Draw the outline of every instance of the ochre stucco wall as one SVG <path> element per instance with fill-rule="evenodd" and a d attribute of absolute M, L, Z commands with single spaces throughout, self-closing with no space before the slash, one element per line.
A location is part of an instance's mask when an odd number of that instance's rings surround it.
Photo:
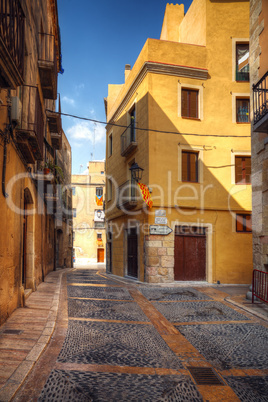
<path fill-rule="evenodd" d="M 126 228 L 130 219 L 135 224 L 147 224 L 147 229 L 143 230 L 143 241 L 139 238 L 140 254 L 139 277 L 153 283 L 173 281 L 174 263 L 174 226 L 184 224 L 205 226 L 209 233 L 207 240 L 207 263 L 206 278 L 207 282 L 236 283 L 251 283 L 252 262 L 251 233 L 237 233 L 235 226 L 236 213 L 251 214 L 251 185 L 236 185 L 234 181 L 234 159 L 236 154 L 250 155 L 250 123 L 239 124 L 234 121 L 236 93 L 249 97 L 250 87 L 249 82 L 236 82 L 233 72 L 233 66 L 235 62 L 233 50 L 234 38 L 242 38 L 246 41 L 249 37 L 249 1 L 226 2 L 204 1 L 195 0 L 181 25 L 180 39 L 187 43 L 148 39 L 119 94 L 113 97 L 110 92 L 107 100 L 109 107 L 107 121 L 124 125 L 128 125 L 127 114 L 134 103 L 136 110 L 136 126 L 150 130 L 136 130 L 138 147 L 128 157 L 121 157 L 120 138 L 124 129 L 107 125 L 107 139 L 112 132 L 113 138 L 113 155 L 106 155 L 107 174 L 114 178 L 115 184 L 119 186 L 130 177 L 129 166 L 135 160 L 144 170 L 142 180 L 152 190 L 151 194 L 154 205 L 152 210 L 139 213 L 145 204 L 139 200 L 136 209 L 137 216 L 127 215 L 115 205 L 115 187 L 112 200 L 107 202 L 107 225 L 116 223 Z M 185 183 L 181 181 L 181 153 L 183 149 L 199 151 L 199 183 Z M 193 86 L 199 89 L 200 113 L 198 119 L 181 118 L 180 89 Z M 126 253 L 126 245 L 122 232 L 118 238 L 113 238 L 113 273 L 124 276 L 126 271 L 126 262 L 123 257 Z M 148 226 L 155 224 L 155 212 L 158 208 L 166 211 L 167 225 L 173 229 L 173 233 L 165 237 L 149 235 Z M 194 30 L 199 9 L 202 4 L 204 11 L 196 32 L 190 35 L 190 30 Z M 155 62 L 155 71 L 151 66 L 149 62 Z M 166 36 L 168 31 L 165 25 L 164 30 Z M 183 71 L 176 67 L 186 67 Z M 193 70 L 196 75 L 192 77 Z"/>

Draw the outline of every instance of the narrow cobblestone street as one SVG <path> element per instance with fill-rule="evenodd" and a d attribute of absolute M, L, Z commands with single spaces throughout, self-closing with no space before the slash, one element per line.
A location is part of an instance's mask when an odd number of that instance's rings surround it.
<path fill-rule="evenodd" d="M 152 286 L 108 277 L 104 270 L 96 269 L 73 269 L 63 275 L 58 313 L 55 331 L 47 347 L 13 400 L 18 402 L 27 401 L 200 401 L 243 401 L 248 402 L 268 401 L 268 375 L 267 356 L 268 322 L 225 301 L 227 294 L 211 286 Z"/>

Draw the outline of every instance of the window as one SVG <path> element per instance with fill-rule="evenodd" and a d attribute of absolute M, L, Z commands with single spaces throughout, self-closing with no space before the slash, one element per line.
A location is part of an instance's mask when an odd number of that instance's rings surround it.
<path fill-rule="evenodd" d="M 111 133 L 108 138 L 108 157 L 110 157 L 112 155 L 113 151 L 113 137 Z"/>
<path fill-rule="evenodd" d="M 187 182 L 198 182 L 198 152 L 196 152 L 182 151 L 182 181 Z"/>
<path fill-rule="evenodd" d="M 236 81 L 249 81 L 249 43 L 236 43 Z"/>
<path fill-rule="evenodd" d="M 130 142 L 135 142 L 136 140 L 136 132 L 135 128 L 136 122 L 136 116 L 135 105 L 130 112 Z"/>
<path fill-rule="evenodd" d="M 103 188 L 101 187 L 96 187 L 96 196 L 101 197 L 103 194 Z"/>
<path fill-rule="evenodd" d="M 108 179 L 107 184 L 107 201 L 110 201 L 112 198 L 112 183 L 111 179 Z"/>
<path fill-rule="evenodd" d="M 76 208 L 74 208 L 72 209 L 73 213 L 73 217 L 76 218 L 77 214 Z"/>
<path fill-rule="evenodd" d="M 251 214 L 237 214 L 236 217 L 236 232 L 252 232 L 252 218 Z"/>
<path fill-rule="evenodd" d="M 236 122 L 239 123 L 249 123 L 250 102 L 249 99 L 241 99 L 237 98 L 236 101 Z"/>
<path fill-rule="evenodd" d="M 72 187 L 72 195 L 75 196 L 76 194 L 76 187 Z"/>
<path fill-rule="evenodd" d="M 198 118 L 198 95 L 199 91 L 198 90 L 190 89 L 182 89 L 181 92 L 182 99 L 181 100 L 181 115 L 182 117 L 191 118 Z"/>
<path fill-rule="evenodd" d="M 247 156 L 235 156 L 235 183 L 238 184 L 250 184 L 251 182 L 251 157 Z"/>
<path fill-rule="evenodd" d="M 102 240 L 102 233 L 97 233 L 97 240 L 100 240 L 98 241 Z"/>

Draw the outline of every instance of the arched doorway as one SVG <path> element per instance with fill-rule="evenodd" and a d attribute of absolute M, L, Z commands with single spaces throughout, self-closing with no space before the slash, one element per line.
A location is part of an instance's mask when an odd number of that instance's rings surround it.
<path fill-rule="evenodd" d="M 34 270 L 34 216 L 32 212 L 34 202 L 30 191 L 27 187 L 24 190 L 24 198 L 23 221 L 23 244 L 22 265 L 21 276 L 22 286 L 26 289 L 35 289 Z"/>

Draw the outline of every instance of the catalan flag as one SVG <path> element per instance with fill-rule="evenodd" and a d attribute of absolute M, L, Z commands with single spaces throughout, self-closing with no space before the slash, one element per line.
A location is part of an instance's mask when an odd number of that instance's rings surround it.
<path fill-rule="evenodd" d="M 138 184 L 139 187 L 144 201 L 148 206 L 150 209 L 153 205 L 153 202 L 152 202 L 148 187 L 145 184 L 139 183 Z"/>
<path fill-rule="evenodd" d="M 103 195 L 100 196 L 96 195 L 96 202 L 97 206 L 102 206 L 103 204 Z"/>

